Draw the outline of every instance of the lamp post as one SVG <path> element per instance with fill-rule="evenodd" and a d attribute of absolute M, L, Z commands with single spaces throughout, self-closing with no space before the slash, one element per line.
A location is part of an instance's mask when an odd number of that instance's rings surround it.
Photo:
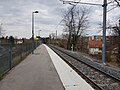
<path fill-rule="evenodd" d="M 34 11 L 36 12 L 32 12 L 32 39 L 34 39 L 34 13 L 38 13 L 38 11 Z"/>
<path fill-rule="evenodd" d="M 40 36 L 40 31 L 41 31 L 43 30 L 38 30 L 38 36 Z"/>
<path fill-rule="evenodd" d="M 38 11 L 34 11 L 33 13 L 32 11 L 32 36 L 33 46 L 34 46 L 34 14 L 37 13 L 38 13 Z M 34 53 L 32 49 L 32 55 Z M 33 47 L 33 48 L 34 48 L 34 47 Z"/>

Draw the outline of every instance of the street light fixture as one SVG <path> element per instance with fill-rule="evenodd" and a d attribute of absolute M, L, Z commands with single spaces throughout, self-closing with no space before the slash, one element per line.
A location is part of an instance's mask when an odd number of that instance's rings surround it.
<path fill-rule="evenodd" d="M 33 13 L 32 11 L 32 38 L 33 46 L 34 46 L 34 14 L 36 13 L 40 13 L 38 11 L 34 11 Z M 33 51 L 32 49 L 32 53 L 33 55 Z M 34 48 L 34 47 L 33 47 L 33 48 Z"/>

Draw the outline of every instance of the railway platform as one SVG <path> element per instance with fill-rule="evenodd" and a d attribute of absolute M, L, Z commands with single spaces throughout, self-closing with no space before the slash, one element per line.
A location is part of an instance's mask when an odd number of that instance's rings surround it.
<path fill-rule="evenodd" d="M 4 78 L 4 79 L 0 81 L 0 90 L 95 90 L 83 79 L 68 65 L 53 51 L 47 46 L 43 44 L 44 45 L 40 45 L 34 52 L 34 54 L 31 54 L 24 60 L 18 65 L 11 70 Z"/>

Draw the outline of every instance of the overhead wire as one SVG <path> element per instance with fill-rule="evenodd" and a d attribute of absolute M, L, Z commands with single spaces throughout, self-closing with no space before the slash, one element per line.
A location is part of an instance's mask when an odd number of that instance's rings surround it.
<path fill-rule="evenodd" d="M 77 3 L 74 5 L 73 6 L 69 11 L 68 14 L 65 15 L 63 19 L 59 22 L 55 28 L 55 29 L 61 24 L 64 19 L 65 18 L 69 15 L 72 10 L 76 7 L 78 3 Z M 64 4 L 66 3 L 62 0 L 59 1 L 63 1 L 63 5 Z M 71 4 L 70 2 L 69 4 Z M 81 0 L 79 0 L 79 1 L 80 1 Z"/>
<path fill-rule="evenodd" d="M 69 13 L 65 15 L 63 19 L 59 22 L 55 28 L 55 29 L 61 24 L 64 19 L 64 18 L 68 16 L 72 9 L 75 9 L 73 8 L 77 6 L 77 4 L 85 4 L 90 5 L 103 6 L 102 4 L 89 3 L 81 2 L 80 1 L 80 0 L 76 2 L 74 1 L 69 1 L 59 0 L 63 2 L 63 4 L 69 3 L 67 4 L 77 3 L 74 5 L 73 6 L 69 12 L 67 12 Z M 118 7 L 119 6 L 116 6 L 112 8 L 107 11 L 108 12 L 109 12 Z M 114 1 L 109 2 L 106 4 L 112 4 L 110 3 L 116 2 L 116 0 Z M 100 16 L 101 16 L 101 15 L 100 14 Z"/>
<path fill-rule="evenodd" d="M 112 8 L 108 10 L 106 11 L 109 12 L 118 7 L 119 6 L 116 6 Z"/>
<path fill-rule="evenodd" d="M 59 22 L 55 28 L 55 29 L 61 24 L 64 19 L 64 18 L 68 16 L 72 9 L 74 9 L 74 7 L 75 7 L 79 4 L 86 4 L 93 5 L 102 6 L 102 4 L 87 3 L 81 2 L 80 1 L 80 0 L 76 2 L 74 1 L 69 1 L 59 0 L 63 2 L 63 4 L 69 3 L 68 4 L 76 3 L 71 9 L 68 13 L 69 14 L 65 14 L 67 15 Z"/>

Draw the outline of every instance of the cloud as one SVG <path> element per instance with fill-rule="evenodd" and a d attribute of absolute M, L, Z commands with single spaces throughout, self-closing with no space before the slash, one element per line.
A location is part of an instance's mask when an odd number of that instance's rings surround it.
<path fill-rule="evenodd" d="M 11 35 L 16 36 L 20 38 L 23 37 L 30 38 L 31 36 L 31 16 L 33 11 L 37 10 L 40 12 L 37 14 L 35 14 L 35 30 L 37 34 L 37 30 L 42 30 L 41 33 L 41 35 L 45 36 L 46 35 L 48 36 L 51 32 L 55 32 L 57 28 L 58 32 L 58 33 L 62 33 L 62 29 L 61 26 L 59 26 L 56 28 L 55 28 L 57 24 L 61 21 L 62 17 L 62 11 L 66 10 L 66 9 L 71 6 L 68 4 L 63 5 L 59 0 L 0 0 L 0 13 L 1 11 L 0 18 L 0 24 L 1 22 L 4 24 L 4 28 L 6 31 L 6 35 L 10 36 Z M 89 8 L 93 7 L 92 8 L 90 18 L 90 28 L 92 29 L 98 28 L 98 23 L 102 21 L 102 7 L 84 5 Z M 116 9 L 112 11 L 112 12 L 113 13 L 109 12 L 108 19 L 113 20 L 111 19 L 116 19 L 117 16 L 119 16 L 120 10 L 118 9 Z M 83 2 L 98 3 L 102 4 L 103 3 L 102 1 L 104 0 L 80 0 Z M 80 6 L 79 4 L 78 6 Z"/>
<path fill-rule="evenodd" d="M 1 11 L 0 19 L 2 23 L 4 20 L 5 27 L 4 27 L 7 31 L 7 35 L 11 35 L 20 37 L 23 36 L 21 37 L 26 37 L 27 34 L 27 38 L 31 37 L 31 15 L 33 11 L 37 10 L 40 12 L 37 14 L 35 14 L 35 24 L 39 26 L 35 26 L 38 27 L 44 25 L 44 27 L 47 27 L 47 29 L 51 28 L 52 25 L 53 26 L 52 29 L 54 29 L 54 28 L 57 23 L 61 20 L 60 10 L 59 7 L 61 8 L 60 6 L 60 2 L 59 2 L 55 0 L 50 1 L 48 0 L 24 0 L 26 1 L 22 0 L 0 0 L 1 1 L 0 6 L 0 13 Z M 41 29 L 45 29 L 42 27 L 38 28 Z M 20 33 L 21 33 L 21 35 L 17 34 Z M 24 35 L 23 33 L 24 31 Z M 29 32 L 29 36 L 28 34 Z"/>

